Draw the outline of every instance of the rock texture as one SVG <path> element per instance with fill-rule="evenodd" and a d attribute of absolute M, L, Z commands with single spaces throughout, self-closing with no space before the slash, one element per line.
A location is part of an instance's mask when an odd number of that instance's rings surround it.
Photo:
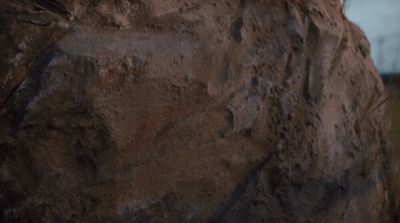
<path fill-rule="evenodd" d="M 232 222 L 350 222 L 355 223 L 388 222 L 387 165 L 388 150 L 386 145 L 389 117 L 386 113 L 385 94 L 381 80 L 370 59 L 369 44 L 361 30 L 343 17 L 339 0 L 119 0 L 20 0 L 14 1 L 0 0 L 0 7 L 0 222 Z"/>

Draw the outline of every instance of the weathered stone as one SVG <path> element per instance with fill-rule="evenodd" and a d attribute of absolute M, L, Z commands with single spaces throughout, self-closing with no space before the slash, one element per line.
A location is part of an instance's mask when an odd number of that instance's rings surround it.
<path fill-rule="evenodd" d="M 0 38 L 3 47 L 0 53 L 0 222 L 310 222 L 389 222 L 387 190 L 387 135 L 389 118 L 386 114 L 386 104 L 380 105 L 385 96 L 383 85 L 369 55 L 369 45 L 362 32 L 342 15 L 339 0 L 313 0 L 307 1 L 285 0 L 256 1 L 242 0 L 194 0 L 108 1 L 104 0 L 36 1 L 1 1 Z"/>

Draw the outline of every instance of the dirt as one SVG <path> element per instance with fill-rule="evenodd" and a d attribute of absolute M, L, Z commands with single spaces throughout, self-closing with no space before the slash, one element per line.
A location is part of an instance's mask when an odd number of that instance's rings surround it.
<path fill-rule="evenodd" d="M 243 0 L 156 0 L 144 1 L 136 0 L 4 1 L 0 2 L 0 38 L 3 49 L 0 53 L 0 222 L 274 222 L 390 222 L 388 190 L 388 159 L 390 152 L 388 141 L 390 119 L 386 103 L 380 104 L 386 95 L 382 82 L 370 58 L 369 44 L 362 31 L 344 17 L 339 1 L 313 0 L 308 1 L 286 0 L 255 1 Z"/>

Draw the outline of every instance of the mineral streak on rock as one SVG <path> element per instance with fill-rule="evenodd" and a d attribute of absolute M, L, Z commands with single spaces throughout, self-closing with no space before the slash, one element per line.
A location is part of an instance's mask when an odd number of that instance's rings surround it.
<path fill-rule="evenodd" d="M 12 1 L 0 0 L 0 7 L 0 172 L 0 222 L 213 222 L 348 222 L 355 223 L 389 222 L 387 188 L 387 159 L 389 152 L 386 139 L 389 122 L 385 103 L 371 111 L 369 104 L 371 97 L 384 98 L 385 94 L 381 80 L 369 57 L 369 45 L 361 30 L 344 17 L 339 0 L 148 0 L 63 0 Z"/>

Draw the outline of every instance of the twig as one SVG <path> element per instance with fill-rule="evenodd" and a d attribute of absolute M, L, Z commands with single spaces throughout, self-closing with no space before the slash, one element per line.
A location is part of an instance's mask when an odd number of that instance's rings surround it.
<path fill-rule="evenodd" d="M 380 93 L 378 90 L 378 83 L 376 83 L 370 96 L 367 104 L 363 111 L 362 115 L 361 116 L 357 121 L 358 125 L 360 125 L 367 116 L 372 113 L 378 109 L 385 103 L 389 100 L 390 96 L 385 97 L 382 101 L 378 102 L 378 101 L 380 97 Z"/>
<path fill-rule="evenodd" d="M 19 21 L 35 25 L 40 26 L 41 26 L 45 27 L 50 25 L 50 23 L 42 22 L 33 20 L 25 19 L 20 19 Z"/>

